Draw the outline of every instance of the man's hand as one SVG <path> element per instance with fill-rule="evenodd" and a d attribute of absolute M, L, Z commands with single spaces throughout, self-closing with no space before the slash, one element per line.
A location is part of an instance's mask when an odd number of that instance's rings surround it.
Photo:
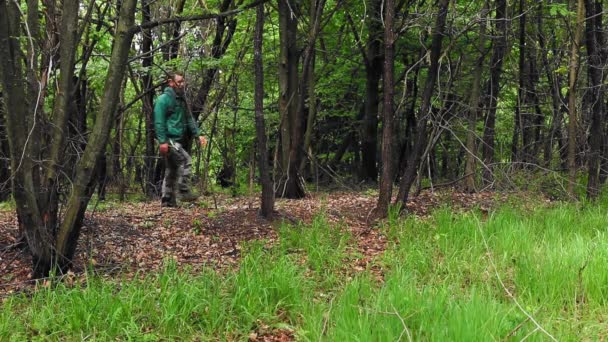
<path fill-rule="evenodd" d="M 167 143 L 163 143 L 165 144 L 160 144 L 160 153 L 162 156 L 166 156 L 168 154 L 169 150 L 169 144 Z"/>
<path fill-rule="evenodd" d="M 205 147 L 207 145 L 207 141 L 205 137 L 206 136 L 199 136 L 199 143 L 201 147 Z"/>

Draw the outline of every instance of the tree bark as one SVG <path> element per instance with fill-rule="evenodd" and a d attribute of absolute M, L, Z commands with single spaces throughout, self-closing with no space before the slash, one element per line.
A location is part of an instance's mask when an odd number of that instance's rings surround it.
<path fill-rule="evenodd" d="M 392 157 L 393 153 L 392 149 L 394 133 L 393 131 L 394 111 L 393 104 L 394 86 L 393 82 L 394 78 L 394 59 L 395 37 L 394 27 L 395 5 L 394 0 L 386 0 L 384 4 L 384 73 L 383 86 L 384 88 L 382 146 L 382 169 L 379 190 L 379 195 L 375 211 L 375 216 L 380 217 L 386 217 L 388 214 L 388 207 L 391 202 L 393 182 Z"/>
<path fill-rule="evenodd" d="M 378 122 L 379 86 L 382 73 L 383 58 L 381 49 L 382 43 L 381 1 L 377 0 L 368 0 L 371 15 L 367 21 L 368 32 L 367 51 L 364 61 L 366 76 L 364 125 L 361 150 L 362 157 L 363 179 L 366 181 L 377 182 L 378 178 L 377 155 L 378 143 Z"/>
<path fill-rule="evenodd" d="M 0 202 L 6 201 L 10 198 L 11 194 L 10 159 L 10 153 L 8 139 L 6 130 L 5 125 L 5 114 L 4 105 L 2 101 L 2 94 L 0 91 Z"/>
<path fill-rule="evenodd" d="M 279 0 L 279 24 L 280 46 L 279 77 L 279 110 L 281 117 L 280 135 L 281 139 L 281 176 L 278 189 L 277 196 L 289 198 L 300 198 L 304 196 L 304 190 L 297 171 L 298 164 L 294 164 L 297 170 L 290 170 L 291 156 L 296 157 L 297 153 L 301 146 L 291 146 L 298 139 L 294 134 L 299 134 L 294 126 L 301 128 L 302 124 L 297 124 L 299 99 L 298 86 L 298 77 L 299 53 L 297 47 L 297 28 L 296 11 L 298 3 L 285 0 Z"/>
<path fill-rule="evenodd" d="M 585 0 L 586 18 L 586 27 L 585 31 L 586 39 L 586 44 L 589 61 L 588 74 L 590 82 L 591 111 L 592 111 L 591 117 L 590 134 L 589 138 L 590 150 L 588 158 L 588 171 L 587 198 L 594 199 L 598 198 L 600 187 L 600 166 L 602 147 L 605 138 L 604 123 L 605 110 L 604 93 L 605 89 L 604 82 L 605 79 L 604 72 L 606 64 L 606 57 L 604 45 L 606 44 L 603 34 L 602 19 L 602 1 Z"/>
<path fill-rule="evenodd" d="M 524 7 L 525 0 L 519 0 L 519 11 L 518 15 L 519 19 L 519 57 L 518 61 L 519 69 L 519 73 L 518 82 L 519 80 L 517 103 L 515 110 L 511 149 L 511 161 L 516 164 L 513 165 L 518 167 L 518 162 L 522 161 L 522 152 L 519 146 L 522 139 L 524 128 L 528 116 L 527 109 L 527 91 L 526 82 L 527 76 L 526 53 L 526 19 L 527 13 Z"/>
<path fill-rule="evenodd" d="M 264 90 L 263 67 L 262 50 L 264 18 L 264 4 L 259 4 L 256 10 L 256 22 L 254 40 L 255 95 L 255 121 L 257 142 L 259 159 L 258 163 L 262 188 L 261 201 L 261 215 L 267 218 L 271 217 L 274 209 L 274 189 L 269 170 L 269 164 L 267 145 L 267 140 L 264 115 L 263 106 Z"/>
<path fill-rule="evenodd" d="M 541 60 L 547 79 L 551 93 L 552 105 L 552 117 L 551 126 L 545 137 L 544 152 L 543 163 L 544 161 L 544 167 L 550 167 L 553 158 L 554 140 L 556 137 L 561 141 L 561 135 L 562 113 L 566 111 L 565 106 L 562 104 L 566 102 L 560 91 L 561 88 L 559 75 L 555 75 L 554 68 L 549 61 L 548 55 L 549 51 L 546 46 L 542 23 L 543 13 L 542 3 L 540 2 L 537 17 L 537 22 L 538 40 L 541 53 Z"/>
<path fill-rule="evenodd" d="M 19 20 L 21 16 L 16 3 L 0 0 L 0 61 L 0 80 L 3 92 L 6 109 L 5 115 L 11 162 L 11 168 L 13 175 L 13 194 L 17 208 L 17 214 L 21 232 L 25 234 L 32 257 L 33 277 L 45 276 L 49 271 L 52 263 L 53 253 L 51 228 L 46 226 L 40 214 L 38 199 L 38 190 L 35 184 L 35 168 L 32 144 L 28 138 L 28 134 L 34 127 L 36 118 L 28 112 L 28 106 L 23 106 L 23 101 L 33 101 L 26 97 L 22 60 L 18 59 L 22 54 L 20 39 Z"/>
<path fill-rule="evenodd" d="M 494 149 L 495 143 L 495 126 L 497 105 L 500 88 L 500 80 L 502 73 L 502 66 L 507 46 L 507 29 L 506 6 L 506 0 L 496 0 L 496 33 L 493 37 L 493 50 L 490 65 L 489 102 L 484 128 L 483 139 L 483 156 L 484 168 L 482 174 L 482 180 L 485 187 L 493 182 L 493 169 L 492 165 L 495 159 L 495 153 Z"/>
<path fill-rule="evenodd" d="M 154 93 L 150 90 L 153 86 L 152 73 L 151 69 L 154 57 L 151 52 L 153 43 L 152 38 L 152 32 L 150 28 L 142 32 L 141 52 L 144 56 L 142 60 L 142 66 L 146 72 L 142 79 L 142 91 L 146 94 L 142 100 L 142 111 L 145 118 L 145 148 L 144 171 L 145 193 L 149 199 L 158 193 L 154 176 L 154 164 L 156 159 L 154 122 L 153 117 L 153 109 Z M 150 3 L 151 0 L 142 0 L 142 24 L 145 24 L 151 20 Z"/>
<path fill-rule="evenodd" d="M 480 55 L 477 59 L 473 75 L 473 83 L 469 103 L 468 122 L 468 126 L 466 146 L 466 157 L 464 182 L 465 191 L 471 193 L 476 192 L 475 180 L 477 152 L 476 141 L 476 125 L 480 110 L 480 106 L 481 82 L 485 58 L 487 53 L 486 44 L 486 31 L 488 6 L 488 2 L 486 1 L 482 10 L 482 14 L 479 26 L 479 30 L 478 51 Z"/>
<path fill-rule="evenodd" d="M 574 35 L 571 39 L 569 69 L 569 85 L 568 108 L 569 115 L 568 134 L 568 160 L 569 180 L 567 189 L 570 194 L 574 195 L 574 185 L 576 181 L 576 147 L 577 121 L 576 102 L 579 54 L 580 44 L 582 38 L 584 21 L 585 0 L 577 0 L 577 10 L 576 25 Z"/>

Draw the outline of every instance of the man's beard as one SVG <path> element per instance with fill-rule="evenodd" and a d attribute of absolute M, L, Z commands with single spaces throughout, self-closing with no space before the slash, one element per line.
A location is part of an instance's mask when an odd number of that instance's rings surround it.
<path fill-rule="evenodd" d="M 183 88 L 175 88 L 175 92 L 178 97 L 185 97 L 185 89 Z"/>

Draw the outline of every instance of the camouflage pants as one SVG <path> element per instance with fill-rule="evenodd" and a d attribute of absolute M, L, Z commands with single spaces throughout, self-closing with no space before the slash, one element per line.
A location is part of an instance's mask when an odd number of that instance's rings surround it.
<path fill-rule="evenodd" d="M 162 197 L 165 198 L 176 199 L 176 182 L 180 192 L 188 192 L 190 189 L 190 181 L 192 158 L 184 149 L 180 143 L 174 142 L 170 144 L 168 155 L 165 159 L 165 172 L 162 187 Z"/>

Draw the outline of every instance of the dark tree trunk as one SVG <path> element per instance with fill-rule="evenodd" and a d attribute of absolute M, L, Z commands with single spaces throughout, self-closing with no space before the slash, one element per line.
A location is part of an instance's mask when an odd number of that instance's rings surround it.
<path fill-rule="evenodd" d="M 366 88 L 364 125 L 361 150 L 362 157 L 363 179 L 366 181 L 377 182 L 378 178 L 377 157 L 378 143 L 378 122 L 379 88 L 380 80 L 382 73 L 383 58 L 381 49 L 382 43 L 381 1 L 377 0 L 369 0 L 368 5 L 371 14 L 367 20 L 368 31 L 367 52 L 364 60 L 366 76 Z"/>
<path fill-rule="evenodd" d="M 494 149 L 495 143 L 495 125 L 496 119 L 497 103 L 500 87 L 500 80 L 502 73 L 502 66 L 507 46 L 507 30 L 506 7 L 506 0 L 496 0 L 496 20 L 496 32 L 493 36 L 493 50 L 490 65 L 489 102 L 484 128 L 483 139 L 483 156 L 484 168 L 482 174 L 483 183 L 487 186 L 493 182 L 493 169 L 492 165 L 495 159 L 495 153 Z"/>
<path fill-rule="evenodd" d="M 2 93 L 0 93 L 0 202 L 6 201 L 10 199 L 11 193 L 10 166 L 10 155 L 8 139 L 6 129 L 5 119 L 4 106 L 2 102 Z"/>
<path fill-rule="evenodd" d="M 264 4 L 259 4 L 256 10 L 256 21 L 254 41 L 254 56 L 255 78 L 255 116 L 256 134 L 259 159 L 258 163 L 262 188 L 261 201 L 261 215 L 267 218 L 271 217 L 274 209 L 274 193 L 273 184 L 269 170 L 269 164 L 267 145 L 267 140 L 263 107 L 264 92 L 262 46 L 264 18 Z"/>
<path fill-rule="evenodd" d="M 578 77 L 579 53 L 583 27 L 585 18 L 585 0 L 577 0 L 577 15 L 575 31 L 571 39 L 569 67 L 569 82 L 568 109 L 569 114 L 568 137 L 568 155 L 567 160 L 569 175 L 569 180 L 567 189 L 570 194 L 574 195 L 574 186 L 576 179 L 576 162 L 577 136 L 577 127 L 578 117 L 576 108 L 577 82 Z"/>
<path fill-rule="evenodd" d="M 478 47 L 479 57 L 477 58 L 475 68 L 473 72 L 473 83 L 469 103 L 467 140 L 466 143 L 466 158 L 464 176 L 465 191 L 472 193 L 476 191 L 475 179 L 476 171 L 477 148 L 476 139 L 477 134 L 476 130 L 477 120 L 479 116 L 480 108 L 481 84 L 484 62 L 487 54 L 486 43 L 486 26 L 488 21 L 486 17 L 488 14 L 488 3 L 487 0 L 481 13 L 485 20 L 481 20 L 479 24 L 480 28 L 479 34 Z"/>
<path fill-rule="evenodd" d="M 383 113 L 382 154 L 382 170 L 380 180 L 379 195 L 375 213 L 376 217 L 386 217 L 388 214 L 388 207 L 390 203 L 392 195 L 393 180 L 392 159 L 392 146 L 394 143 L 394 134 L 393 129 L 394 113 L 393 102 L 394 86 L 393 82 L 394 78 L 394 59 L 395 37 L 394 26 L 395 4 L 394 0 L 387 0 L 384 4 L 384 77 L 383 81 L 384 93 Z"/>
<path fill-rule="evenodd" d="M 408 92 L 412 93 L 407 95 L 411 99 L 411 103 L 406 111 L 405 116 L 405 132 L 400 154 L 399 159 L 399 164 L 398 175 L 402 175 L 407 167 L 408 158 L 411 154 L 414 146 L 414 139 L 416 135 L 416 128 L 417 124 L 416 111 L 419 87 L 419 83 L 418 80 L 422 63 L 417 62 L 423 59 L 426 52 L 426 47 L 421 47 L 417 58 L 412 66 L 414 75 L 412 80 L 407 80 L 408 88 Z"/>
<path fill-rule="evenodd" d="M 280 183 L 284 183 L 288 168 L 289 155 L 291 138 L 291 127 L 292 123 L 295 119 L 295 112 L 297 104 L 297 74 L 299 57 L 296 44 L 296 40 L 297 22 L 290 6 L 285 0 L 279 0 L 278 8 L 279 14 L 280 56 L 278 68 L 279 86 L 279 111 L 281 116 L 280 133 L 280 170 L 281 178 Z M 278 195 L 282 197 L 282 189 L 279 189 Z"/>
<path fill-rule="evenodd" d="M 518 62 L 519 68 L 519 76 L 518 99 L 515 111 L 511 150 L 511 159 L 515 166 L 518 166 L 518 162 L 522 161 L 521 151 L 519 146 L 521 137 L 523 134 L 524 128 L 528 114 L 526 113 L 527 109 L 526 102 L 527 95 L 526 82 L 527 75 L 526 60 L 526 19 L 525 0 L 519 0 L 519 11 L 518 15 L 519 19 L 519 58 Z"/>
<path fill-rule="evenodd" d="M 70 100 L 68 111 L 69 120 L 68 125 L 68 148 L 66 151 L 66 165 L 65 172 L 70 175 L 70 179 L 74 179 L 75 176 L 76 166 L 79 157 L 86 146 L 86 132 L 87 128 L 86 121 L 87 114 L 86 110 L 87 82 L 86 80 L 80 80 L 74 79 L 74 85 L 79 85 L 79 88 L 75 90 Z"/>
<path fill-rule="evenodd" d="M 589 59 L 588 76 L 590 81 L 591 115 L 589 142 L 590 148 L 588 159 L 588 174 L 587 194 L 588 198 L 595 199 L 599 195 L 600 185 L 599 173 L 600 159 L 604 136 L 604 122 L 603 124 L 605 106 L 604 99 L 604 72 L 606 64 L 606 55 L 604 46 L 606 43 L 604 39 L 602 23 L 602 1 L 585 0 L 586 15 L 585 40 Z"/>
<path fill-rule="evenodd" d="M 142 79 L 142 91 L 146 94 L 143 98 L 142 111 L 145 118 L 145 140 L 144 175 L 143 179 L 145 183 L 144 190 L 148 198 L 155 196 L 158 192 L 154 176 L 155 163 L 156 159 L 154 122 L 153 117 L 153 110 L 154 92 L 150 90 L 153 86 L 152 76 L 153 54 L 150 53 L 153 44 L 152 37 L 152 29 L 147 29 L 142 31 L 142 44 L 141 52 L 144 56 L 142 59 L 142 66 L 146 72 Z M 150 0 L 142 0 L 142 24 L 145 24 L 151 20 L 150 5 Z"/>
<path fill-rule="evenodd" d="M 305 196 L 305 190 L 302 177 L 299 171 L 304 153 L 303 147 L 304 143 L 303 135 L 307 112 L 306 107 L 309 83 L 310 79 L 316 39 L 318 33 L 320 29 L 322 15 L 325 4 L 325 0 L 311 1 L 315 9 L 312 18 L 311 26 L 307 44 L 303 53 L 302 72 L 298 86 L 298 91 L 296 97 L 297 101 L 297 105 L 291 125 L 289 156 L 288 163 L 287 178 L 284 190 L 284 197 L 289 198 L 301 198 Z M 297 67 L 293 71 L 297 73 Z"/>
<path fill-rule="evenodd" d="M 543 8 L 541 2 L 538 9 L 537 16 L 537 21 L 538 39 L 542 64 L 545 72 L 551 93 L 552 115 L 551 125 L 545 137 L 543 157 L 544 167 L 550 167 L 553 159 L 554 147 L 554 140 L 558 138 L 558 146 L 561 146 L 561 139 L 562 115 L 567 110 L 563 104 L 566 102 L 560 91 L 561 88 L 559 75 L 554 75 L 554 67 L 549 61 L 548 55 L 549 51 L 546 46 L 542 20 Z"/>
<path fill-rule="evenodd" d="M 427 146 L 428 137 L 427 126 L 427 122 L 430 118 L 431 102 L 433 92 L 438 75 L 439 69 L 439 59 L 441 52 L 442 43 L 445 32 L 445 26 L 448 10 L 449 0 L 440 0 L 438 6 L 438 14 L 433 32 L 430 53 L 430 66 L 422 95 L 420 113 L 416 130 L 416 137 L 412 154 L 408 158 L 407 166 L 401 177 L 399 187 L 399 192 L 396 201 L 401 202 L 404 208 L 408 200 L 410 189 L 416 178 L 423 153 Z"/>
<path fill-rule="evenodd" d="M 541 136 L 544 125 L 545 118 L 542 111 L 536 87 L 540 77 L 538 71 L 536 54 L 530 53 L 529 60 L 528 87 L 529 91 L 529 102 L 531 109 L 528 111 L 534 110 L 530 115 L 527 125 L 524 132 L 524 156 L 526 157 L 525 161 L 533 165 L 537 165 L 539 162 L 539 155 L 541 144 Z"/>

